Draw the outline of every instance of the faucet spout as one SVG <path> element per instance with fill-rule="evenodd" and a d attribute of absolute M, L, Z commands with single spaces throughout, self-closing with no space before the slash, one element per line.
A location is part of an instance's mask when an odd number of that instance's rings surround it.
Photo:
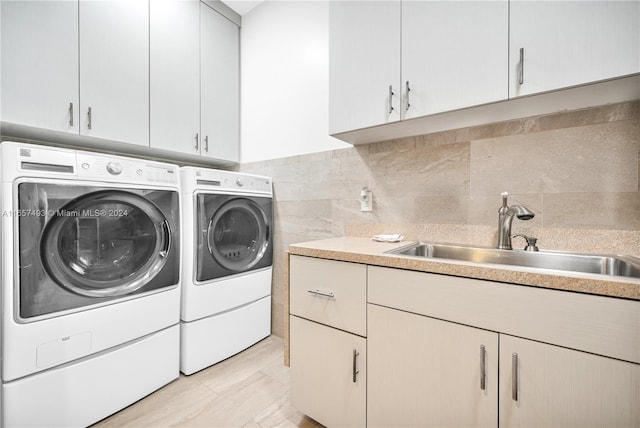
<path fill-rule="evenodd" d="M 503 192 L 501 195 L 503 199 L 502 204 L 498 211 L 499 216 L 498 223 L 498 242 L 497 247 L 498 249 L 511 250 L 512 248 L 511 237 L 512 239 L 511 229 L 514 216 L 521 220 L 529 220 L 534 218 L 535 214 L 525 206 L 517 205 L 508 206 L 507 200 L 508 196 L 508 192 Z"/>

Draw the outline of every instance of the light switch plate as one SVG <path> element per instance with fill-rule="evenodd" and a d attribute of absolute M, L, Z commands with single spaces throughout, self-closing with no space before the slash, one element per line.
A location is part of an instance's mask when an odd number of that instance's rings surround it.
<path fill-rule="evenodd" d="M 372 192 L 370 191 L 365 191 L 361 196 L 361 211 L 364 212 L 371 212 L 372 210 Z"/>

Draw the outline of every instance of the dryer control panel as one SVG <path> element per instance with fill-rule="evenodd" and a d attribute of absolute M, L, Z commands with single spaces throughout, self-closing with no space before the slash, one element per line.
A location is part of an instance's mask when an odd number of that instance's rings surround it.
<path fill-rule="evenodd" d="M 187 186 L 192 186 L 192 190 L 201 189 L 219 190 L 228 192 L 272 195 L 272 181 L 270 177 L 226 171 L 191 167 L 183 167 L 181 171 L 183 183 Z"/>

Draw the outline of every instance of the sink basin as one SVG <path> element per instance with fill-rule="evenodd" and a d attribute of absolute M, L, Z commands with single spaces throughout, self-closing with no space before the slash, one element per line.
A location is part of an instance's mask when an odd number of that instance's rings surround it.
<path fill-rule="evenodd" d="M 518 250 L 501 250 L 493 248 L 434 243 L 418 243 L 388 251 L 387 253 L 408 256 L 421 257 L 433 259 L 445 259 L 469 262 L 495 264 L 573 272 L 597 274 L 622 277 L 640 278 L 640 259 L 634 257 L 622 255 L 603 255 L 545 251 L 533 252 Z"/>

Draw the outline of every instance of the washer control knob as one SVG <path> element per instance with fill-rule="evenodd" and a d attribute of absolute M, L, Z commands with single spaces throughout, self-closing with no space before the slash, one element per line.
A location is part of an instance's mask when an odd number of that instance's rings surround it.
<path fill-rule="evenodd" d="M 243 187 L 244 185 L 244 180 L 243 182 L 242 178 L 238 177 L 236 180 L 236 183 L 238 187 Z"/>
<path fill-rule="evenodd" d="M 107 170 L 110 174 L 115 175 L 119 175 L 122 171 L 122 166 L 120 163 L 116 162 L 109 162 L 106 167 Z"/>

